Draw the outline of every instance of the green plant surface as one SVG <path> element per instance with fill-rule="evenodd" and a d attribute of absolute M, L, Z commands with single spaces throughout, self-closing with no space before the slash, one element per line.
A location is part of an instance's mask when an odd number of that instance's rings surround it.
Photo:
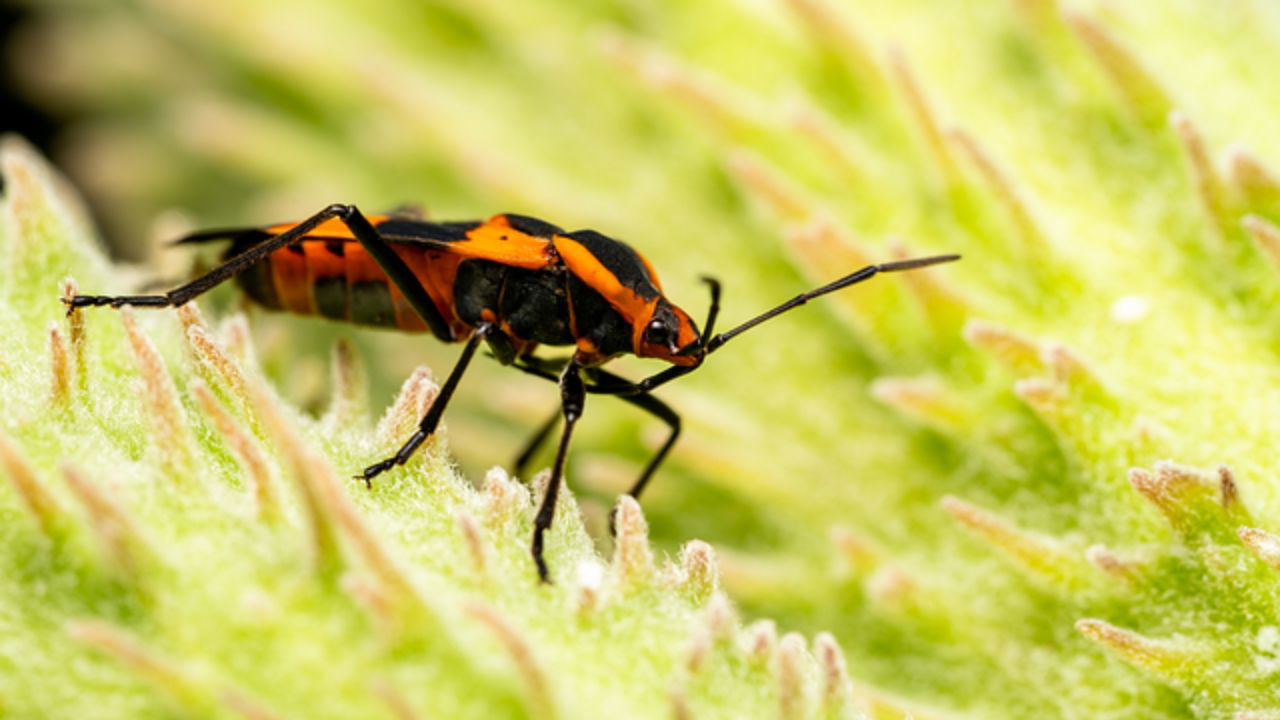
<path fill-rule="evenodd" d="M 727 712 L 739 716 L 854 717 L 841 651 L 827 634 L 810 643 L 796 632 L 780 637 L 771 621 L 743 628 L 719 584 L 714 551 L 705 542 L 688 542 L 675 559 L 655 558 L 639 506 L 629 498 L 618 504 L 617 537 L 609 563 L 598 555 L 571 496 L 562 499 L 548 545 L 555 585 L 539 584 L 528 551 L 534 505 L 530 489 L 495 467 L 476 488 L 451 467 L 446 440 L 438 438 L 401 472 L 367 492 L 342 471 L 394 450 L 438 391 L 425 367 L 414 373 L 380 421 L 370 417 L 359 354 L 346 342 L 334 347 L 332 396 L 322 416 L 308 417 L 278 398 L 259 370 L 243 315 L 211 327 L 194 307 L 157 313 L 81 312 L 65 316 L 59 298 L 80 281 L 102 287 L 120 282 L 96 246 L 77 199 L 26 144 L 11 136 L 0 144 L 4 267 L 0 323 L 7 344 L 0 360 L 0 475 L 6 480 L 0 501 L 0 716 L 8 718 L 329 717 L 592 718 L 604 707 L 626 707 L 630 717 L 660 717 Z"/>
<path fill-rule="evenodd" d="M 878 717 L 1247 718 L 1280 715 L 1275 573 L 1280 564 L 1274 458 L 1280 246 L 1280 142 L 1270 125 L 1279 97 L 1280 13 L 1261 0 L 1220 3 L 880 0 L 843 5 L 827 0 L 672 2 L 332 2 L 72 3 L 42 11 L 16 52 L 32 93 L 92 117 L 65 141 L 65 164 L 87 185 L 113 231 L 134 236 L 173 206 L 208 225 L 302 217 L 332 200 L 355 201 L 368 210 L 420 199 L 441 219 L 513 210 L 614 234 L 644 249 L 673 297 L 698 317 L 705 301 L 696 274 L 712 270 L 726 283 L 726 325 L 871 260 L 960 251 L 962 263 L 871 282 L 751 332 L 661 394 L 685 413 L 687 433 L 645 502 L 657 546 L 669 549 L 696 535 L 717 547 L 726 589 L 747 615 L 774 617 L 783 629 L 832 632 L 846 654 L 859 701 Z M 467 468 L 504 462 L 524 431 L 553 407 L 551 388 L 492 370 L 469 377 L 448 434 Z M 651 445 L 650 428 L 630 412 L 593 399 L 569 469 L 588 526 L 596 527 Z M 364 337 L 377 399 L 421 360 L 445 368 L 452 355 L 385 335 Z M 292 398 L 307 405 L 322 372 L 264 344 L 263 365 Z M 254 316 L 258 338 L 293 332 L 293 348 L 328 343 L 332 327 Z M 324 441 L 338 467 L 358 466 L 367 455 L 338 434 Z"/>

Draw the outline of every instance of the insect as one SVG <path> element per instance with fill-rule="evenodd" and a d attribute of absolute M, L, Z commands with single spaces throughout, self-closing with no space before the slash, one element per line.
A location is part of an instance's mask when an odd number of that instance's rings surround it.
<path fill-rule="evenodd" d="M 499 362 L 558 384 L 561 400 L 557 413 L 540 426 L 515 463 L 518 476 L 563 418 L 563 427 L 546 491 L 536 515 L 530 549 L 541 581 L 549 579 L 542 541 L 552 523 L 571 435 L 584 410 L 586 394 L 612 395 L 658 418 L 670 428 L 668 436 L 628 492 L 638 498 L 681 433 L 680 417 L 651 391 L 702 366 L 706 358 L 736 336 L 811 300 L 886 272 L 903 271 L 955 260 L 959 255 L 943 255 L 871 265 L 795 297 L 727 331 L 713 334 L 720 303 L 720 284 L 714 278 L 702 277 L 710 292 L 709 308 L 701 331 L 686 312 L 666 299 L 656 273 L 647 261 L 628 245 L 592 230 L 566 231 L 545 221 L 517 214 L 500 214 L 483 221 L 431 222 L 410 211 L 365 216 L 352 204 L 333 204 L 300 222 L 261 227 L 213 230 L 191 234 L 178 242 L 232 241 L 220 266 L 165 294 L 122 296 L 77 295 L 64 300 L 69 312 L 88 306 L 178 307 L 234 276 L 251 299 L 269 308 L 368 325 L 431 333 L 441 341 L 463 343 L 462 353 L 415 431 L 394 455 L 368 466 L 357 477 L 370 486 L 374 477 L 407 461 L 434 430 L 478 347 L 483 341 Z M 624 353 L 665 361 L 669 367 L 634 383 L 601 367 Z M 537 352 L 543 346 L 573 346 L 568 357 L 546 357 Z"/>

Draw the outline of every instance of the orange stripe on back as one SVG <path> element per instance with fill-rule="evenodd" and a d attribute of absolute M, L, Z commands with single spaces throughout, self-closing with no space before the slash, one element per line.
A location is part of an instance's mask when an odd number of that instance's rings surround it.
<path fill-rule="evenodd" d="M 588 249 L 578 242 L 565 236 L 556 236 L 553 245 L 568 269 L 598 293 L 634 327 L 635 343 L 638 347 L 638 339 L 644 328 L 644 323 L 653 314 L 658 298 L 647 301 L 630 289 L 621 284 L 616 275 L 607 269 Z"/>
<path fill-rule="evenodd" d="M 466 258 L 484 259 L 510 266 L 531 269 L 541 269 L 549 266 L 553 260 L 549 240 L 534 237 L 511 227 L 504 215 L 498 215 L 466 233 L 467 240 L 451 243 L 448 251 Z"/>

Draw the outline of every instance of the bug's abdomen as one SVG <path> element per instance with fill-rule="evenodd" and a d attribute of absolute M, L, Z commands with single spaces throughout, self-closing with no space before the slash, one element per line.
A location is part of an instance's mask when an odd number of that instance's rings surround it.
<path fill-rule="evenodd" d="M 238 276 L 239 284 L 251 299 L 268 308 L 376 327 L 393 328 L 410 332 L 425 332 L 429 329 L 395 285 L 358 242 L 341 239 L 306 239 L 273 253 Z M 458 261 L 448 254 L 406 245 L 394 245 L 395 249 L 421 282 L 444 317 L 452 319 L 459 336 L 465 335 L 465 327 L 456 322 L 452 307 L 452 289 Z M 227 256 L 236 255 L 241 248 L 233 246 Z"/>

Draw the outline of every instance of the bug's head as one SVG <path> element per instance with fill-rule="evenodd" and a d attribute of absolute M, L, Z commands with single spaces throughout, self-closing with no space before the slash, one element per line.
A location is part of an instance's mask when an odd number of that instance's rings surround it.
<path fill-rule="evenodd" d="M 663 298 L 659 298 L 648 317 L 640 319 L 635 341 L 635 354 L 640 357 L 657 358 L 682 366 L 698 365 L 702 360 L 701 345 L 701 336 L 696 325 L 685 312 Z"/>

